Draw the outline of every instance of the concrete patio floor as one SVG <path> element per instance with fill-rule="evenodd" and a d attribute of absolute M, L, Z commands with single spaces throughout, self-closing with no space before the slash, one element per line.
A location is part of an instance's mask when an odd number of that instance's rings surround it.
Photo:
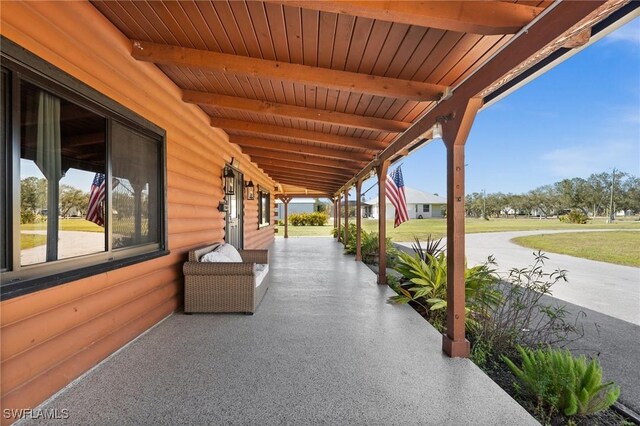
<path fill-rule="evenodd" d="M 448 359 L 441 351 L 441 336 L 410 307 L 386 304 L 386 299 L 393 291 L 375 284 L 375 276 L 368 267 L 343 254 L 341 245 L 329 238 L 297 238 L 288 240 L 278 239 L 271 249 L 271 286 L 256 315 L 191 315 L 175 314 L 114 355 L 42 407 L 70 410 L 66 423 L 99 425 L 126 424 L 353 424 L 524 425 L 537 423 L 525 410 L 467 359 Z"/>

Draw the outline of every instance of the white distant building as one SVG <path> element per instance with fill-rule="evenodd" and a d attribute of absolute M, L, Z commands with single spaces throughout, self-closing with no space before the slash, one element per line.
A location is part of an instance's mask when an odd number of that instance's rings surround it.
<path fill-rule="evenodd" d="M 440 218 L 444 216 L 444 212 L 447 202 L 446 198 L 434 194 L 421 191 L 405 186 L 405 194 L 407 202 L 407 207 L 410 219 Z M 365 216 L 378 219 L 378 197 L 364 202 L 364 212 Z M 387 220 L 393 219 L 395 215 L 395 210 L 387 196 L 386 211 Z"/>

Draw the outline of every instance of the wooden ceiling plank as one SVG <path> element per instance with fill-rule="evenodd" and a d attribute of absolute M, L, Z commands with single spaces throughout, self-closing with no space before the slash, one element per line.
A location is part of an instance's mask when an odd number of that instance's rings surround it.
<path fill-rule="evenodd" d="M 186 102 L 222 108 L 253 112 L 258 114 L 273 115 L 281 117 L 294 118 L 354 128 L 397 133 L 407 129 L 412 123 L 344 113 L 277 103 L 223 95 L 213 93 L 184 90 L 182 99 Z"/>
<path fill-rule="evenodd" d="M 311 189 L 320 190 L 334 191 L 341 186 L 337 183 L 324 183 L 309 181 L 304 181 L 297 179 L 294 177 L 281 176 L 280 178 L 272 177 L 276 182 L 281 183 L 288 184 Z"/>
<path fill-rule="evenodd" d="M 263 166 L 267 167 L 272 166 L 281 167 L 285 167 L 300 170 L 305 170 L 311 172 L 320 172 L 334 174 L 332 173 L 345 174 L 353 174 L 353 169 L 347 166 L 341 167 L 332 167 L 320 165 L 312 165 L 305 162 L 300 162 L 281 159 L 268 158 L 255 155 L 251 156 L 251 160 L 261 167 Z"/>
<path fill-rule="evenodd" d="M 132 56 L 138 60 L 168 65 L 178 65 L 228 73 L 267 78 L 278 81 L 294 82 L 324 87 L 341 91 L 363 93 L 388 97 L 421 101 L 438 100 L 446 90 L 445 86 L 400 79 L 369 75 L 269 60 L 252 58 L 203 50 L 160 44 L 138 40 L 132 40 Z"/>
<path fill-rule="evenodd" d="M 322 158 L 301 154 L 285 152 L 277 152 L 266 150 L 259 148 L 254 148 L 246 147 L 242 151 L 250 156 L 256 155 L 257 156 L 276 159 L 280 159 L 292 161 L 304 162 L 317 165 L 339 168 L 353 167 L 351 170 L 357 171 L 366 163 L 347 160 L 339 160 Z"/>
<path fill-rule="evenodd" d="M 235 135 L 230 135 L 230 142 L 237 144 L 242 147 L 253 147 L 279 151 L 291 152 L 328 158 L 367 161 L 371 161 L 374 156 L 365 154 L 319 147 L 296 143 L 278 141 L 266 139 Z"/>
<path fill-rule="evenodd" d="M 353 174 L 347 174 L 334 172 L 332 173 L 327 173 L 315 170 L 310 170 L 286 167 L 263 165 L 258 166 L 267 173 L 272 172 L 296 173 L 301 174 L 306 176 L 311 175 L 324 178 L 331 179 L 336 178 L 343 179 L 343 182 L 353 177 Z"/>
<path fill-rule="evenodd" d="M 350 179 L 348 178 L 328 178 L 302 174 L 296 173 L 292 173 L 273 171 L 267 172 L 267 174 L 271 177 L 275 179 L 286 177 L 287 178 L 297 179 L 300 182 L 311 182 L 321 184 L 337 185 L 340 186 Z"/>
<path fill-rule="evenodd" d="M 271 2 L 285 4 L 302 8 L 340 14 L 345 14 L 379 20 L 459 32 L 487 35 L 514 34 L 541 13 L 543 8 L 520 4 L 495 1 L 388 1 L 303 1 L 283 0 L 277 1 L 267 0 Z"/>
<path fill-rule="evenodd" d="M 341 178 L 354 175 L 352 170 L 335 169 L 314 165 L 310 165 L 302 163 L 285 163 L 281 161 L 271 162 L 267 161 L 268 159 L 257 158 L 253 160 L 260 168 L 287 172 L 286 171 L 309 174 L 316 174 L 320 176 L 339 177 Z"/>
<path fill-rule="evenodd" d="M 365 151 L 373 152 L 380 149 L 384 149 L 387 145 L 381 142 L 373 140 L 351 138 L 337 135 L 292 128 L 283 127 L 246 121 L 218 118 L 211 118 L 211 126 L 229 130 L 233 130 L 257 134 L 261 136 L 266 135 L 316 142 L 324 143 L 341 147 L 354 148 Z"/>

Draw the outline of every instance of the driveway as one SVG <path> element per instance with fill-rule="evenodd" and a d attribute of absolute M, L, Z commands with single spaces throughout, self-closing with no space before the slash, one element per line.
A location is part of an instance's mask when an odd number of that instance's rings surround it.
<path fill-rule="evenodd" d="M 553 289 L 553 297 L 619 319 L 635 324 L 640 326 L 640 268 L 617 265 L 548 252 L 549 259 L 545 262 L 547 273 L 559 268 L 567 270 L 568 283 L 558 283 Z M 468 263 L 471 266 L 484 262 L 489 255 L 493 255 L 498 263 L 498 271 L 504 277 L 511 268 L 523 268 L 532 264 L 534 259 L 532 249 L 522 247 L 511 242 L 512 238 L 531 235 L 567 232 L 598 232 L 597 230 L 579 231 L 557 231 L 546 230 L 542 231 L 525 231 L 466 234 L 466 255 Z M 398 243 L 403 246 L 410 247 L 412 243 Z"/>
<path fill-rule="evenodd" d="M 105 249 L 105 234 L 101 232 L 67 231 L 59 231 L 58 242 L 58 259 L 64 259 L 89 254 L 103 252 Z M 21 265 L 27 265 L 41 263 L 46 261 L 46 244 L 21 251 Z M 46 235 L 47 231 L 41 230 L 31 230 L 29 231 L 22 231 L 21 234 L 31 234 Z"/>

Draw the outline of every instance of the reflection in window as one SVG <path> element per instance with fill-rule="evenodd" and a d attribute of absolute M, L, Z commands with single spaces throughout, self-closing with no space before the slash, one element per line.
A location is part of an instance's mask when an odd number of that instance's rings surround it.
<path fill-rule="evenodd" d="M 112 160 L 113 182 L 112 198 L 113 202 L 112 211 L 113 218 L 112 227 L 112 247 L 115 249 L 160 241 L 159 227 L 158 192 L 160 183 L 158 179 L 159 161 L 159 147 L 156 141 L 115 122 L 114 121 L 111 132 L 112 142 Z"/>
<path fill-rule="evenodd" d="M 20 234 L 21 264 L 28 265 L 106 251 L 104 229 L 97 221 L 88 221 L 84 218 L 89 204 L 89 194 L 94 177 L 105 173 L 105 119 L 67 100 L 60 98 L 29 83 L 22 82 L 20 92 L 21 111 L 20 217 L 21 229 Z"/>
<path fill-rule="evenodd" d="M 269 225 L 270 217 L 269 211 L 270 209 L 270 193 L 262 190 L 259 190 L 258 204 L 258 208 L 259 226 L 265 226 Z"/>
<path fill-rule="evenodd" d="M 2 139 L 2 145 L 0 148 L 0 247 L 0 270 L 7 270 L 9 260 L 8 256 L 9 246 L 7 229 L 9 229 L 8 222 L 8 197 L 10 193 L 7 185 L 8 179 L 7 172 L 8 174 L 7 150 L 9 143 L 9 130 L 8 132 L 9 118 L 8 110 L 9 102 L 9 82 L 8 73 L 4 70 L 1 71 L 0 102 L 0 136 Z"/>

